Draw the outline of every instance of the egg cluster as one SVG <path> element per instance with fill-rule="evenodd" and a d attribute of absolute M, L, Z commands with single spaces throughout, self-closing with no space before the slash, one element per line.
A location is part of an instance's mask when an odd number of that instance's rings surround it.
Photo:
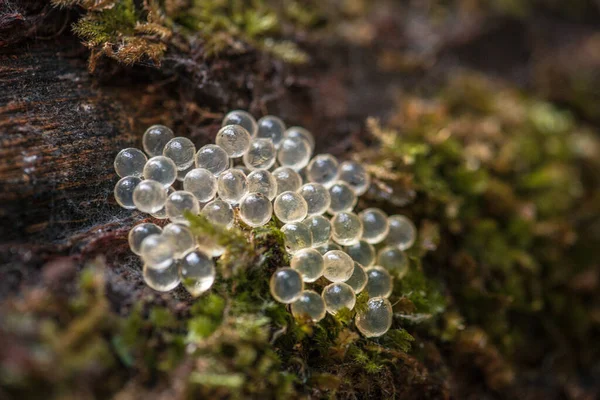
<path fill-rule="evenodd" d="M 214 257 L 219 257 L 225 250 L 209 240 L 195 238 L 187 225 L 184 213 L 203 214 L 211 223 L 230 228 L 237 219 L 247 226 L 258 227 L 268 223 L 273 215 L 281 222 L 287 251 L 291 256 L 290 266 L 279 268 L 270 279 L 271 295 L 279 302 L 291 305 L 291 311 L 295 317 L 308 317 L 315 322 L 344 308 L 353 309 L 357 294 L 364 290 L 369 294 L 367 306 L 356 315 L 356 327 L 367 337 L 381 336 L 391 327 L 392 308 L 388 298 L 392 291 L 394 277 L 401 278 L 408 270 L 408 261 L 404 252 L 415 242 L 416 228 L 410 220 L 400 215 L 388 216 L 380 209 L 368 208 L 358 213 L 353 212 L 358 198 L 370 187 L 370 177 L 362 165 L 353 161 L 340 162 L 330 154 L 313 155 L 315 143 L 311 133 L 302 127 L 287 127 L 282 120 L 274 116 L 265 116 L 257 121 L 246 111 L 233 111 L 225 116 L 215 141 L 198 149 L 189 139 L 175 136 L 169 128 L 159 125 L 151 126 L 143 135 L 144 152 L 134 148 L 123 149 L 114 160 L 115 170 L 121 178 L 115 186 L 115 200 L 124 208 L 137 209 L 159 219 L 171 220 L 163 229 L 152 223 L 137 224 L 129 234 L 129 246 L 144 262 L 144 281 L 155 290 L 169 291 L 181 284 L 195 297 L 210 288 L 215 278 Z M 329 281 L 320 294 L 304 287 L 322 277 Z M 183 191 L 174 189 L 173 185 L 182 186 Z"/>

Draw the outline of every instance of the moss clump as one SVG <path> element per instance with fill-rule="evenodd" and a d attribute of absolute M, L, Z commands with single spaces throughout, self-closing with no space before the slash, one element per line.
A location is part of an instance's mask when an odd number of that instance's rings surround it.
<path fill-rule="evenodd" d="M 247 52 L 252 48 L 290 63 L 305 63 L 309 56 L 292 40 L 284 38 L 285 33 L 314 26 L 317 20 L 317 8 L 294 1 L 287 1 L 282 6 L 279 2 L 262 0 L 249 2 L 242 1 L 198 0 L 187 2 L 172 0 L 161 2 L 153 0 L 137 3 L 132 0 L 110 0 L 101 2 L 73 0 L 54 0 L 53 4 L 58 7 L 78 7 L 86 12 L 73 26 L 73 30 L 91 50 L 90 69 L 94 70 L 99 57 L 106 56 L 128 65 L 142 63 L 158 66 L 168 50 L 187 55 L 201 40 L 203 57 L 209 58 L 223 52 L 234 54 Z"/>
<path fill-rule="evenodd" d="M 426 255 L 423 267 L 430 279 L 435 276 L 439 283 L 433 283 L 413 272 L 397 284 L 403 289 L 426 287 L 407 295 L 410 310 L 428 310 L 420 302 L 420 293 L 428 293 L 426 288 L 443 284 L 449 292 L 450 310 L 446 317 L 446 326 L 437 333 L 445 340 L 458 340 L 457 351 L 478 341 L 489 348 L 482 357 L 494 361 L 495 368 L 484 362 L 479 366 L 494 389 L 515 383 L 513 368 L 533 362 L 541 363 L 548 350 L 560 348 L 556 338 L 543 333 L 551 330 L 572 343 L 581 343 L 568 353 L 556 354 L 567 364 L 585 363 L 600 355 L 600 349 L 593 340 L 596 329 L 585 316 L 594 306 L 587 292 L 575 289 L 569 282 L 594 270 L 595 257 L 590 249 L 600 244 L 597 232 L 600 213 L 596 200 L 600 192 L 598 177 L 588 172 L 599 167 L 597 157 L 580 150 L 587 145 L 597 149 L 599 144 L 589 127 L 576 124 L 572 115 L 547 103 L 532 99 L 513 89 L 471 73 L 455 77 L 435 98 L 405 98 L 389 127 L 383 128 L 374 119 L 369 122 L 370 129 L 381 142 L 382 150 L 360 153 L 375 175 L 377 186 L 383 190 L 373 194 L 392 204 L 413 203 L 406 213 L 420 223 L 419 248 L 437 250 Z M 469 334 L 458 333 L 465 325 L 474 327 Z M 438 307 L 429 297 L 429 307 Z M 405 301 L 396 306 L 407 307 Z"/>

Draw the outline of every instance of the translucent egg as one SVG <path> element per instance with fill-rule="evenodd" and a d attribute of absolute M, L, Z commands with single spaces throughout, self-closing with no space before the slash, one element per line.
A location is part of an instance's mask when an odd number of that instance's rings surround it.
<path fill-rule="evenodd" d="M 322 185 L 318 183 L 308 183 L 301 186 L 298 192 L 304 199 L 308 206 L 307 213 L 310 215 L 319 215 L 324 213 L 330 206 L 331 199 L 329 191 Z"/>
<path fill-rule="evenodd" d="M 170 223 L 165 226 L 162 231 L 163 235 L 170 239 L 171 239 L 174 251 L 174 258 L 181 258 L 186 253 L 196 247 L 196 240 L 191 230 L 186 226 L 175 223 Z"/>
<path fill-rule="evenodd" d="M 172 185 L 175 181 L 177 177 L 177 169 L 175 163 L 169 158 L 162 156 L 155 156 L 148 160 L 144 167 L 143 174 L 144 178 L 147 179 L 159 182 L 166 188 Z"/>
<path fill-rule="evenodd" d="M 290 266 L 302 275 L 304 282 L 313 282 L 323 275 L 324 267 L 324 263 L 323 256 L 316 250 L 311 248 L 307 248 L 298 251 L 293 256 L 290 262 Z"/>
<path fill-rule="evenodd" d="M 388 246 L 381 249 L 378 254 L 377 259 L 377 264 L 380 265 L 389 271 L 397 277 L 402 278 L 408 271 L 409 264 L 408 259 L 403 251 L 396 247 L 392 246 Z"/>
<path fill-rule="evenodd" d="M 174 289 L 179 285 L 180 281 L 177 262 L 172 262 L 169 266 L 163 269 L 156 269 L 152 268 L 147 265 L 144 265 L 143 270 L 143 281 L 151 288 L 160 292 L 168 292 Z"/>
<path fill-rule="evenodd" d="M 300 297 L 304 287 L 303 281 L 301 275 L 295 270 L 288 267 L 277 269 L 270 279 L 270 291 L 275 300 L 281 303 L 287 304 L 292 303 Z"/>
<path fill-rule="evenodd" d="M 219 130 L 216 137 L 215 143 L 222 148 L 223 148 L 230 158 L 234 158 L 242 156 L 250 147 L 251 135 L 246 129 L 239 125 L 226 125 Z"/>
<path fill-rule="evenodd" d="M 211 172 L 203 168 L 194 168 L 186 176 L 183 182 L 183 186 L 184 190 L 192 193 L 200 203 L 205 203 L 211 200 L 215 197 L 217 190 L 217 179 Z"/>
<path fill-rule="evenodd" d="M 251 227 L 263 226 L 270 221 L 273 211 L 272 203 L 270 201 L 266 196 L 261 193 L 249 193 L 241 200 L 240 207 L 240 217 L 242 221 Z"/>
<path fill-rule="evenodd" d="M 246 153 L 244 153 L 243 158 L 244 165 L 250 170 L 259 169 L 269 169 L 275 164 L 276 158 L 276 151 L 273 143 L 270 139 L 256 138 L 251 141 L 250 147 Z"/>
<path fill-rule="evenodd" d="M 151 234 L 141 241 L 140 256 L 148 268 L 157 269 L 163 269 L 168 267 L 173 263 L 175 250 L 174 246 L 170 238 L 161 234 Z"/>
<path fill-rule="evenodd" d="M 335 243 L 331 241 L 326 244 L 314 248 L 318 251 L 323 255 L 330 251 L 334 250 L 338 250 L 343 251 L 342 247 Z"/>
<path fill-rule="evenodd" d="M 283 138 L 286 127 L 284 122 L 280 118 L 270 115 L 266 115 L 268 116 L 263 117 L 258 120 L 258 129 L 256 137 L 260 138 L 264 138 L 271 139 L 275 147 L 278 148 Z"/>
<path fill-rule="evenodd" d="M 315 146 L 315 141 L 313 135 L 306 129 L 302 127 L 297 126 L 293 126 L 289 128 L 284 132 L 284 138 L 300 138 L 305 140 L 309 143 L 311 154 L 314 150 Z"/>
<path fill-rule="evenodd" d="M 163 206 L 159 211 L 152 213 L 150 213 L 151 216 L 157 219 L 166 219 L 168 218 L 165 207 Z M 173 187 L 169 187 L 166 191 L 166 197 L 167 199 L 169 195 L 174 192 L 174 191 Z M 166 203 L 166 198 L 165 201 Z"/>
<path fill-rule="evenodd" d="M 363 226 L 362 240 L 374 244 L 380 243 L 386 236 L 389 230 L 388 217 L 383 211 L 377 208 L 368 208 L 358 214 Z"/>
<path fill-rule="evenodd" d="M 285 245 L 287 250 L 291 255 L 302 249 L 308 248 L 312 247 L 312 236 L 310 231 L 304 224 L 300 223 L 287 223 L 281 228 L 281 232 L 284 234 L 285 240 Z"/>
<path fill-rule="evenodd" d="M 241 110 L 235 110 L 228 113 L 224 118 L 222 122 L 222 126 L 233 125 L 239 125 L 243 127 L 248 131 L 251 136 L 255 136 L 257 132 L 257 123 L 254 117 L 249 113 L 245 111 Z"/>
<path fill-rule="evenodd" d="M 322 297 L 317 293 L 311 290 L 304 290 L 299 297 L 291 306 L 291 311 L 293 316 L 298 319 L 306 318 L 310 318 L 313 322 L 317 322 L 324 318 L 326 314 L 325 304 Z"/>
<path fill-rule="evenodd" d="M 277 192 L 277 181 L 270 172 L 264 169 L 259 169 L 251 172 L 247 177 L 248 193 L 260 193 L 266 196 L 269 200 L 273 200 L 276 196 Z"/>
<path fill-rule="evenodd" d="M 136 206 L 133 200 L 133 195 L 135 190 L 138 185 L 142 182 L 141 179 L 133 176 L 127 176 L 120 179 L 115 186 L 114 191 L 114 196 L 117 203 L 122 207 L 126 209 L 135 209 Z"/>
<path fill-rule="evenodd" d="M 217 183 L 217 189 L 219 197 L 223 200 L 231 204 L 238 204 L 241 200 L 248 192 L 248 188 L 246 176 L 242 171 L 235 169 L 229 169 L 219 175 Z"/>
<path fill-rule="evenodd" d="M 366 337 L 379 337 L 386 333 L 391 328 L 393 315 L 392 306 L 388 299 L 380 297 L 376 297 L 368 300 L 366 307 L 366 309 L 362 310 L 356 314 L 355 323 L 358 330 Z"/>
<path fill-rule="evenodd" d="M 362 266 L 367 267 L 374 265 L 376 257 L 376 252 L 374 247 L 369 243 L 363 240 L 362 240 L 357 243 L 353 245 L 349 246 L 345 248 L 346 253 L 355 261 L 362 265 Z"/>
<path fill-rule="evenodd" d="M 351 276 L 345 283 L 349 285 L 353 290 L 357 294 L 361 292 L 366 286 L 368 281 L 368 277 L 366 272 L 362 265 L 354 261 L 354 267 L 353 272 Z"/>
<path fill-rule="evenodd" d="M 278 219 L 285 223 L 301 221 L 307 216 L 307 202 L 297 193 L 289 191 L 288 192 L 284 192 L 277 196 L 274 202 L 274 212 Z"/>
<path fill-rule="evenodd" d="M 351 310 L 353 309 L 356 302 L 356 296 L 352 288 L 348 284 L 341 282 L 333 283 L 327 286 L 323 289 L 322 296 L 327 312 L 334 315 L 339 311 L 344 308 Z"/>
<path fill-rule="evenodd" d="M 128 241 L 131 251 L 136 254 L 140 256 L 141 248 L 141 244 L 144 239 L 150 235 L 155 234 L 161 234 L 162 230 L 158 225 L 151 223 L 143 223 L 137 225 L 130 230 L 128 237 Z"/>
<path fill-rule="evenodd" d="M 167 191 L 163 185 L 153 180 L 144 180 L 139 183 L 133 192 L 133 201 L 138 210 L 148 213 L 155 213 L 162 209 L 165 205 L 167 198 Z"/>
<path fill-rule="evenodd" d="M 138 177 L 142 176 L 144 167 L 147 161 L 147 157 L 141 150 L 134 148 L 127 148 L 120 151 L 115 158 L 114 163 L 114 169 L 119 177 L 133 176 Z"/>
<path fill-rule="evenodd" d="M 234 219 L 234 214 L 232 206 L 228 203 L 218 198 L 210 202 L 205 205 L 201 212 L 202 215 L 207 218 L 207 220 L 214 224 L 220 225 L 224 227 L 229 228 L 233 225 Z"/>
<path fill-rule="evenodd" d="M 200 148 L 196 154 L 195 159 L 195 164 L 197 168 L 202 168 L 206 169 L 217 176 L 230 167 L 229 155 L 219 146 L 213 144 L 209 144 Z"/>
<path fill-rule="evenodd" d="M 295 192 L 299 189 L 302 184 L 302 178 L 297 172 L 290 168 L 286 167 L 278 167 L 271 173 L 277 182 L 277 195 L 287 191 Z"/>
<path fill-rule="evenodd" d="M 305 167 L 309 162 L 311 155 L 311 151 L 309 143 L 305 140 L 300 138 L 290 138 L 288 137 L 283 140 L 277 154 L 277 159 L 281 166 L 288 167 L 298 171 Z"/>
<path fill-rule="evenodd" d="M 186 211 L 194 215 L 198 215 L 200 211 L 200 207 L 197 199 L 192 193 L 182 190 L 180 191 L 176 191 L 169 195 L 165 204 L 165 208 L 169 219 L 173 222 L 177 222 L 187 224 L 188 222 L 185 216 Z"/>
<path fill-rule="evenodd" d="M 146 130 L 142 138 L 144 151 L 151 157 L 158 156 L 162 155 L 165 146 L 170 140 L 174 138 L 174 134 L 172 130 L 167 127 L 163 125 L 153 125 Z"/>
<path fill-rule="evenodd" d="M 193 169 L 194 169 L 195 165 L 193 163 L 191 166 L 184 170 L 178 170 L 177 173 L 177 181 L 183 182 L 188 173 Z"/>
<path fill-rule="evenodd" d="M 337 159 L 330 154 L 321 154 L 314 157 L 307 165 L 306 174 L 308 181 L 319 183 L 326 187 L 331 186 L 337 179 L 339 172 L 339 165 Z"/>
<path fill-rule="evenodd" d="M 364 194 L 368 189 L 370 185 L 370 176 L 362 165 L 353 161 L 347 161 L 340 164 L 339 172 L 340 171 L 338 179 L 347 183 L 352 189 L 357 196 Z"/>
<path fill-rule="evenodd" d="M 339 212 L 348 212 L 352 211 L 357 202 L 357 198 L 355 193 L 347 183 L 341 181 L 337 181 L 329 188 L 329 192 L 331 200 L 328 210 L 329 214 L 335 214 Z"/>
<path fill-rule="evenodd" d="M 348 246 L 358 243 L 362 235 L 363 231 L 362 223 L 357 215 L 353 213 L 341 212 L 333 216 L 331 220 L 332 230 L 332 240 L 341 245 Z"/>
<path fill-rule="evenodd" d="M 389 231 L 385 241 L 386 244 L 397 247 L 401 250 L 409 249 L 414 243 L 416 239 L 416 228 L 412 221 L 403 215 L 394 215 L 389 217 Z"/>
<path fill-rule="evenodd" d="M 331 250 L 323 255 L 324 265 L 324 269 L 323 276 L 331 282 L 346 282 L 351 276 L 354 269 L 354 261 L 347 254 L 340 250 Z"/>
<path fill-rule="evenodd" d="M 181 281 L 186 290 L 193 296 L 197 297 L 209 289 L 210 289 L 214 282 L 216 274 L 215 266 L 213 260 L 206 254 L 200 251 L 196 250 L 188 253 L 178 262 L 179 266 L 179 272 Z"/>
<path fill-rule="evenodd" d="M 328 243 L 331 237 L 331 226 L 330 221 L 326 218 L 320 215 L 314 215 L 306 218 L 303 222 L 310 230 L 312 234 L 313 240 L 313 247 L 318 247 L 324 245 Z"/>
<path fill-rule="evenodd" d="M 190 167 L 194 162 L 194 158 L 196 151 L 195 145 L 193 143 L 190 139 L 183 137 L 175 137 L 166 144 L 163 150 L 163 156 L 170 158 L 175 164 L 178 170 L 184 170 Z"/>
<path fill-rule="evenodd" d="M 384 268 L 380 266 L 374 266 L 366 269 L 368 280 L 365 289 L 370 297 L 381 297 L 388 298 L 392 292 L 393 288 L 393 278 L 388 271 Z"/>

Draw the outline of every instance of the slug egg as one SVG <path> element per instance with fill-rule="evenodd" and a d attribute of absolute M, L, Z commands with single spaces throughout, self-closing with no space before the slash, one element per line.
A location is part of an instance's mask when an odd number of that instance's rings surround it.
<path fill-rule="evenodd" d="M 188 227 L 177 223 L 170 223 L 165 226 L 162 231 L 163 236 L 164 236 L 171 240 L 174 252 L 174 258 L 181 258 L 186 253 L 196 247 L 196 241 L 194 235 Z"/>
<path fill-rule="evenodd" d="M 340 212 L 331 219 L 332 233 L 332 240 L 341 245 L 348 246 L 358 243 L 363 233 L 363 226 L 358 216 L 354 213 Z"/>
<path fill-rule="evenodd" d="M 389 229 L 388 217 L 383 211 L 377 208 L 368 208 L 358 214 L 363 226 L 362 240 L 374 244 L 381 243 L 388 233 Z"/>
<path fill-rule="evenodd" d="M 163 156 L 170 158 L 175 164 L 178 170 L 184 170 L 190 167 L 194 162 L 194 156 L 196 152 L 196 148 L 192 141 L 184 137 L 175 137 L 166 144 L 163 150 Z"/>
<path fill-rule="evenodd" d="M 342 309 L 345 308 L 352 310 L 356 302 L 356 295 L 350 286 L 342 282 L 337 283 L 333 283 L 327 286 L 323 289 L 322 296 L 327 312 L 334 315 Z"/>
<path fill-rule="evenodd" d="M 393 278 L 388 271 L 384 268 L 380 266 L 374 266 L 366 269 L 368 280 L 365 289 L 368 293 L 370 297 L 381 297 L 388 298 L 392 292 L 393 286 Z"/>
<path fill-rule="evenodd" d="M 144 151 L 151 157 L 158 156 L 162 155 L 165 146 L 170 140 L 174 138 L 174 134 L 171 129 L 163 125 L 153 125 L 146 130 L 144 134 L 142 139 Z"/>
<path fill-rule="evenodd" d="M 388 299 L 380 297 L 376 297 L 368 300 L 366 307 L 367 308 L 357 313 L 355 321 L 355 324 L 358 330 L 366 337 L 378 337 L 383 335 L 391 328 L 393 315 L 392 306 Z"/>
<path fill-rule="evenodd" d="M 324 318 L 326 314 L 325 304 L 322 297 L 317 293 L 311 290 L 304 290 L 300 295 L 296 301 L 292 303 L 291 308 L 292 315 L 298 319 L 309 317 L 313 322 L 317 322 Z"/>
<path fill-rule="evenodd" d="M 194 168 L 186 176 L 183 182 L 183 189 L 193 194 L 199 202 L 204 203 L 211 201 L 215 197 L 217 190 L 217 179 L 211 172 L 203 168 Z"/>
<path fill-rule="evenodd" d="M 299 189 L 302 184 L 302 178 L 297 172 L 290 168 L 286 167 L 278 167 L 271 173 L 277 182 L 277 195 L 287 191 L 295 192 Z"/>
<path fill-rule="evenodd" d="M 361 292 L 366 286 L 368 281 L 368 277 L 366 272 L 364 268 L 358 263 L 354 261 L 354 267 L 353 272 L 351 276 L 345 283 L 349 285 L 353 290 L 357 294 Z"/>
<path fill-rule="evenodd" d="M 219 175 L 217 183 L 217 189 L 219 197 L 223 200 L 231 204 L 238 204 L 243 197 L 248 193 L 248 188 L 246 176 L 242 171 L 235 169 L 229 169 Z"/>
<path fill-rule="evenodd" d="M 289 167 L 296 171 L 299 171 L 307 165 L 311 156 L 311 151 L 310 146 L 306 140 L 299 138 L 290 138 L 288 137 L 283 140 L 277 154 L 277 159 L 281 166 Z"/>
<path fill-rule="evenodd" d="M 185 288 L 192 296 L 196 297 L 210 289 L 214 282 L 216 274 L 215 266 L 213 260 L 207 255 L 200 251 L 196 250 L 188 253 L 178 262 L 180 279 Z"/>
<path fill-rule="evenodd" d="M 168 218 L 173 222 L 177 222 L 187 224 L 188 222 L 185 216 L 186 211 L 194 215 L 199 214 L 200 210 L 198 201 L 192 193 L 182 190 L 173 192 L 167 199 L 165 206 Z"/>
<path fill-rule="evenodd" d="M 207 220 L 214 224 L 222 226 L 226 228 L 230 228 L 233 224 L 234 220 L 234 214 L 232 206 L 228 203 L 218 198 L 206 204 L 202 210 L 201 213 Z"/>
<path fill-rule="evenodd" d="M 268 198 L 262 193 L 249 193 L 241 200 L 240 207 L 240 217 L 242 221 L 251 227 L 255 227 L 262 226 L 269 222 L 271 218 L 273 210 L 272 204 Z"/>
<path fill-rule="evenodd" d="M 221 128 L 217 134 L 215 142 L 217 145 L 224 149 L 230 158 L 234 158 L 242 156 L 250 147 L 251 135 L 246 129 L 239 125 L 226 125 Z"/>
<path fill-rule="evenodd" d="M 370 185 L 370 178 L 364 167 L 359 163 L 352 161 L 347 161 L 340 164 L 339 172 L 340 171 L 338 179 L 347 183 L 352 189 L 357 196 L 364 194 L 368 189 Z"/>
<path fill-rule="evenodd" d="M 339 165 L 337 159 L 333 156 L 329 154 L 321 154 L 314 157 L 309 163 L 306 170 L 307 181 L 319 183 L 326 187 L 331 186 L 337 179 L 339 172 Z"/>
<path fill-rule="evenodd" d="M 269 169 L 275 164 L 276 158 L 276 151 L 273 143 L 270 139 L 258 138 L 253 139 L 247 152 L 243 156 L 244 165 L 250 170 L 259 169 Z"/>
<path fill-rule="evenodd" d="M 289 128 L 284 132 L 284 138 L 300 138 L 306 141 L 309 145 L 311 154 L 314 150 L 315 146 L 315 141 L 313 136 L 310 131 L 302 127 L 297 126 L 293 126 Z"/>
<path fill-rule="evenodd" d="M 162 156 L 156 156 L 149 159 L 145 165 L 143 171 L 143 175 L 145 179 L 158 182 L 166 188 L 172 185 L 175 181 L 177 177 L 177 169 L 175 163 L 169 158 Z"/>
<path fill-rule="evenodd" d="M 291 254 L 293 254 L 300 250 L 312 247 L 312 236 L 310 230 L 304 224 L 300 223 L 286 223 L 281 229 L 281 231 L 284 235 L 284 240 L 287 251 Z"/>
<path fill-rule="evenodd" d="M 278 219 L 285 223 L 296 222 L 303 220 L 307 214 L 307 202 L 297 193 L 289 191 L 288 192 L 284 192 L 277 196 L 274 202 L 274 212 Z"/>
<path fill-rule="evenodd" d="M 213 144 L 209 144 L 200 148 L 196 154 L 195 159 L 195 164 L 197 168 L 203 168 L 209 171 L 214 175 L 218 175 L 229 168 L 230 163 L 228 154 L 219 146 Z"/>
<path fill-rule="evenodd" d="M 133 201 L 138 210 L 148 213 L 153 213 L 157 212 L 163 208 L 167 199 L 167 191 L 162 184 L 153 180 L 144 180 L 139 183 L 133 192 Z"/>
<path fill-rule="evenodd" d="M 255 136 L 257 132 L 257 123 L 254 117 L 249 113 L 245 111 L 241 110 L 235 110 L 228 113 L 224 118 L 222 122 L 222 127 L 229 125 L 239 125 L 246 129 L 251 136 Z"/>
<path fill-rule="evenodd" d="M 114 196 L 117 203 L 122 207 L 126 209 L 135 209 L 136 205 L 133 199 L 134 192 L 138 185 L 142 182 L 141 179 L 133 176 L 127 176 L 120 179 L 115 186 L 114 191 Z"/>
<path fill-rule="evenodd" d="M 363 240 L 362 240 L 357 243 L 353 245 L 349 246 L 345 248 L 346 253 L 355 261 L 365 267 L 371 266 L 375 263 L 376 253 L 375 248 L 369 243 Z"/>
<path fill-rule="evenodd" d="M 409 263 L 406 254 L 398 248 L 393 246 L 388 246 L 381 249 L 378 254 L 377 259 L 377 264 L 380 265 L 395 275 L 396 277 L 401 278 L 408 272 Z"/>
<path fill-rule="evenodd" d="M 331 225 L 330 221 L 326 218 L 320 215 L 314 215 L 306 218 L 303 222 L 310 229 L 313 239 L 313 247 L 318 247 L 324 245 L 330 241 L 331 235 Z"/>
<path fill-rule="evenodd" d="M 268 115 L 259 119 L 257 124 L 258 128 L 256 136 L 258 138 L 262 138 L 271 139 L 274 146 L 278 148 L 283 138 L 286 127 L 284 122 L 280 118 L 270 115 Z"/>
<path fill-rule="evenodd" d="M 310 215 L 319 215 L 324 213 L 330 207 L 331 199 L 329 191 L 321 184 L 313 182 L 305 184 L 297 191 L 302 196 L 308 205 L 307 212 Z"/>
<path fill-rule="evenodd" d="M 140 256 L 141 249 L 141 245 L 143 240 L 150 235 L 155 234 L 161 234 L 162 230 L 158 225 L 151 223 L 143 223 L 137 225 L 131 229 L 128 235 L 128 241 L 131 251 L 136 254 Z"/>
<path fill-rule="evenodd" d="M 260 193 L 266 196 L 269 200 L 273 200 L 276 196 L 277 192 L 277 181 L 269 171 L 262 169 L 252 171 L 247 177 L 248 191 L 250 193 Z"/>
<path fill-rule="evenodd" d="M 152 268 L 147 265 L 144 265 L 143 270 L 143 281 L 151 288 L 160 292 L 168 292 L 174 289 L 179 285 L 180 281 L 178 270 L 178 266 L 176 262 L 172 262 L 169 266 L 163 269 L 156 269 Z"/>
<path fill-rule="evenodd" d="M 394 215 L 389 217 L 389 231 L 385 241 L 386 244 L 397 247 L 401 250 L 406 250 L 413 246 L 416 239 L 416 228 L 412 221 L 403 215 Z"/>
<path fill-rule="evenodd" d="M 119 177 L 134 176 L 138 178 L 142 176 L 144 167 L 147 161 L 147 157 L 141 150 L 134 148 L 127 148 L 120 151 L 115 158 L 114 163 L 114 169 Z"/>
<path fill-rule="evenodd" d="M 301 275 L 295 270 L 288 267 L 277 269 L 270 279 L 270 291 L 275 300 L 281 303 L 287 304 L 292 303 L 300 297 L 304 287 L 303 281 Z"/>
<path fill-rule="evenodd" d="M 172 242 L 170 238 L 161 234 L 152 234 L 144 238 L 141 244 L 140 253 L 141 258 L 145 263 L 147 268 L 156 269 L 165 269 L 173 264 L 175 250 Z"/>
<path fill-rule="evenodd" d="M 330 204 L 328 210 L 329 214 L 335 214 L 339 212 L 351 212 L 355 205 L 356 205 L 357 199 L 356 195 L 349 185 L 347 183 L 340 181 L 336 181 L 329 189 L 330 199 Z"/>
<path fill-rule="evenodd" d="M 323 276 L 331 282 L 346 282 L 351 276 L 354 269 L 354 261 L 347 254 L 340 250 L 331 250 L 323 255 L 324 267 Z"/>
<path fill-rule="evenodd" d="M 311 248 L 308 248 L 297 251 L 293 256 L 290 262 L 291 268 L 297 270 L 302 276 L 304 282 L 313 282 L 323 275 L 324 267 L 324 263 L 323 256 L 316 250 Z"/>

